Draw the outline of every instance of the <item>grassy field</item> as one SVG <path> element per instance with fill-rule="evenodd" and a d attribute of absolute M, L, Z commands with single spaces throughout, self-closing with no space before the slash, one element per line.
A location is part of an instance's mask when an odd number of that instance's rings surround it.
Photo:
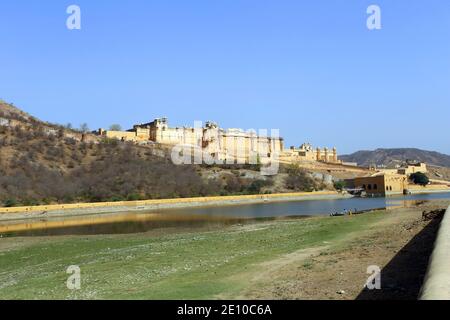
<path fill-rule="evenodd" d="M 237 225 L 214 231 L 187 232 L 158 236 L 147 234 L 92 236 L 72 236 L 29 238 L 8 238 L 0 239 L 0 299 L 209 299 L 238 296 L 241 291 L 248 289 L 250 283 L 245 275 L 251 274 L 258 275 L 264 268 L 264 263 L 276 260 L 303 249 L 325 246 L 339 246 L 340 240 L 347 238 L 354 232 L 371 229 L 388 214 L 382 211 L 363 215 L 339 218 L 324 217 L 293 220 L 282 220 L 243 225 Z M 78 265 L 81 269 L 81 290 L 72 291 L 66 288 L 67 277 L 66 270 L 70 265 Z"/>

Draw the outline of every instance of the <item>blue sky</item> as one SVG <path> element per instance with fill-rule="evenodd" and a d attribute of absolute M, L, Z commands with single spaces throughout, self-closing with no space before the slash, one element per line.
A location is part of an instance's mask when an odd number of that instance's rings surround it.
<path fill-rule="evenodd" d="M 92 130 L 118 122 L 124 127 L 166 115 L 173 125 L 193 125 L 194 120 L 215 120 L 223 127 L 250 129 L 278 128 L 288 145 L 299 145 L 307 140 L 317 146 L 336 146 L 341 153 L 380 147 L 418 147 L 450 154 L 449 124 L 450 116 L 450 2 L 446 0 L 307 0 L 137 0 L 123 1 L 89 0 L 57 1 L 18 0 L 0 3 L 0 97 L 47 121 L 78 125 L 86 121 Z M 369 31 L 366 27 L 366 9 L 371 4 L 379 4 L 382 14 L 382 30 Z M 66 29 L 66 8 L 73 3 L 79 5 L 82 13 L 82 30 Z"/>

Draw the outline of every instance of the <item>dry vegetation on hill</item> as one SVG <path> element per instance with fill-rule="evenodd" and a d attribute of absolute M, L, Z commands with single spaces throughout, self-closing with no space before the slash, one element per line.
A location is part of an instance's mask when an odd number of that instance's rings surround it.
<path fill-rule="evenodd" d="M 268 182 L 253 178 L 242 178 L 238 175 L 219 176 L 215 179 L 204 179 L 201 174 L 201 168 L 197 166 L 176 166 L 167 158 L 154 155 L 152 149 L 114 141 L 101 141 L 97 143 L 86 143 L 63 137 L 48 135 L 40 130 L 24 130 L 18 127 L 12 128 L 0 126 L 0 200 L 6 205 L 29 205 L 61 202 L 65 203 L 81 201 L 110 201 L 219 195 L 246 193 L 258 193 Z"/>
<path fill-rule="evenodd" d="M 251 194 L 269 192 L 273 183 L 272 178 L 260 177 L 257 166 L 224 167 L 186 166 L 176 166 L 156 146 L 141 146 L 117 141 L 103 140 L 89 134 L 83 135 L 78 131 L 40 121 L 23 112 L 11 105 L 0 102 L 0 206 L 32 205 L 54 203 L 88 202 L 165 198 L 239 194 Z"/>

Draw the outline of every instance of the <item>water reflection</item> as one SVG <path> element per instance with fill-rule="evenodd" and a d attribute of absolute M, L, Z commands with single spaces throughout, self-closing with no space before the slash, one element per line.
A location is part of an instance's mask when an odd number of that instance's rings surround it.
<path fill-rule="evenodd" d="M 191 208 L 163 210 L 159 212 L 108 214 L 63 218 L 53 218 L 3 222 L 0 226 L 0 236 L 33 236 L 66 235 L 122 234 L 146 232 L 150 230 L 169 228 L 186 229 L 222 226 L 239 223 L 247 223 L 257 219 L 274 219 L 278 217 L 284 217 L 325 215 L 346 210 L 359 212 L 369 210 L 413 206 L 420 202 L 441 199 L 450 199 L 450 193 L 412 195 L 384 198 L 356 198 L 333 200 L 314 200 L 266 203 L 230 206 Z"/>
<path fill-rule="evenodd" d="M 254 204 L 234 206 L 207 207 L 197 208 L 172 209 L 166 211 L 181 214 L 199 214 L 211 216 L 255 217 L 280 217 L 306 215 L 308 216 L 315 215 L 329 215 L 330 213 L 341 212 L 345 210 L 358 211 L 363 211 L 375 209 L 382 209 L 400 205 L 402 203 L 413 203 L 413 201 L 425 201 L 441 199 L 450 199 L 450 193 L 436 193 L 434 194 L 426 194 L 390 197 L 386 198 L 382 197 L 372 198 L 354 198 L 330 200 L 316 200 L 275 202 L 259 204 Z"/>
<path fill-rule="evenodd" d="M 243 223 L 249 219 L 243 218 L 220 216 L 190 215 L 170 213 L 121 213 L 119 214 L 98 215 L 67 218 L 51 219 L 29 220 L 23 223 L 11 222 L 0 225 L 0 235 L 7 236 L 38 236 L 61 235 L 84 235 L 107 234 L 116 234 L 139 233 L 155 229 L 170 228 L 185 228 L 189 229 L 202 227 L 225 226 L 230 224 Z"/>

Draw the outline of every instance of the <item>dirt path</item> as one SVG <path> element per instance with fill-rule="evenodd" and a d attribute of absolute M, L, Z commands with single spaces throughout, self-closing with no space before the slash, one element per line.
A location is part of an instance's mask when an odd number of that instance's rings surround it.
<path fill-rule="evenodd" d="M 439 224 L 439 220 L 427 221 L 422 221 L 422 211 L 440 208 L 446 208 L 450 203 L 445 201 L 439 201 L 422 204 L 415 208 L 396 209 L 385 219 L 380 223 L 374 224 L 371 228 L 351 234 L 340 242 L 318 248 L 302 250 L 273 261 L 264 263 L 261 267 L 262 273 L 250 279 L 251 285 L 237 298 L 248 299 L 336 299 L 340 300 L 367 299 L 417 299 L 419 292 L 432 250 L 435 237 Z M 370 266 L 379 266 L 381 270 L 381 290 L 363 290 L 369 275 L 366 270 Z"/>

